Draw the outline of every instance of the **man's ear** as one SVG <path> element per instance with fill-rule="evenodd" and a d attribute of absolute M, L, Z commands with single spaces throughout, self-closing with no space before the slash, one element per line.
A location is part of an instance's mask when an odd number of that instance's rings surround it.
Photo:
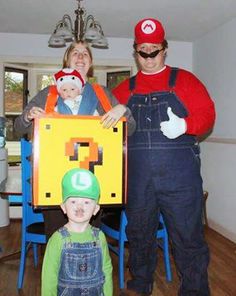
<path fill-rule="evenodd" d="M 164 55 L 163 53 L 165 59 L 167 56 L 167 47 L 164 51 Z"/>
<path fill-rule="evenodd" d="M 97 214 L 100 209 L 100 205 L 96 204 L 96 206 L 93 213 L 94 216 Z"/>
<path fill-rule="evenodd" d="M 66 210 L 65 205 L 64 203 L 60 205 L 61 208 L 64 214 L 66 214 Z"/>

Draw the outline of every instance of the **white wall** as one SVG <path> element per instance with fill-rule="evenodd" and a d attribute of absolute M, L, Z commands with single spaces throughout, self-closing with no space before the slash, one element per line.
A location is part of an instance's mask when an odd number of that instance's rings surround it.
<path fill-rule="evenodd" d="M 65 48 L 50 48 L 47 46 L 49 37 L 48 35 L 18 34 L 0 33 L 0 60 L 9 61 L 19 61 L 20 58 L 22 62 L 36 62 L 40 61 L 43 63 L 61 63 L 61 62 Z M 125 38 L 108 38 L 109 44 L 109 49 L 105 49 L 107 50 L 92 48 L 95 64 L 102 65 L 119 65 L 123 66 L 126 62 L 129 66 L 134 64 L 132 53 L 133 54 L 132 46 L 134 40 Z M 170 41 L 169 44 L 168 56 L 167 61 L 174 65 L 188 69 L 192 68 L 192 42 L 184 42 Z"/>
<path fill-rule="evenodd" d="M 235 177 L 236 161 L 236 118 L 235 114 L 236 106 L 236 102 L 235 98 L 236 94 L 234 87 L 236 83 L 236 40 L 235 35 L 236 17 L 230 21 L 196 41 L 193 46 L 193 67 L 194 71 L 206 85 L 216 105 L 217 115 L 216 124 L 213 132 L 210 138 L 205 142 L 201 144 L 202 148 L 202 169 L 204 181 L 204 186 L 209 192 L 209 197 L 207 202 L 207 206 L 210 226 L 229 238 L 236 242 L 236 186 Z"/>

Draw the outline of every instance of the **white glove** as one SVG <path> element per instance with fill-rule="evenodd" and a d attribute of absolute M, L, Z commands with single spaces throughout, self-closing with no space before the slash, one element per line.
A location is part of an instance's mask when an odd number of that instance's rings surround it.
<path fill-rule="evenodd" d="M 167 114 L 169 118 L 169 120 L 168 121 L 164 121 L 160 123 L 160 129 L 165 136 L 170 139 L 174 139 L 185 133 L 187 128 L 186 123 L 184 119 L 179 117 L 173 113 L 171 107 L 168 107 L 167 110 Z"/>

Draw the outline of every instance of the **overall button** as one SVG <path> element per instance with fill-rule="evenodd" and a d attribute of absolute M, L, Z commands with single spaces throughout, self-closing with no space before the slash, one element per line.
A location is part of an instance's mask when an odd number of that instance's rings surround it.
<path fill-rule="evenodd" d="M 156 101 L 158 98 L 157 97 L 153 97 L 152 100 L 152 101 Z"/>

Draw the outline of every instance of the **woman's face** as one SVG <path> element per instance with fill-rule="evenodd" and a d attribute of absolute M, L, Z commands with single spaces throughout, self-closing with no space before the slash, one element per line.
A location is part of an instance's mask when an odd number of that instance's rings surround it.
<path fill-rule="evenodd" d="M 92 61 L 89 52 L 85 46 L 84 44 L 78 43 L 75 47 L 71 52 L 69 58 L 69 67 L 73 69 L 75 69 L 80 72 L 80 73 L 86 81 L 87 74 L 92 64 Z"/>

